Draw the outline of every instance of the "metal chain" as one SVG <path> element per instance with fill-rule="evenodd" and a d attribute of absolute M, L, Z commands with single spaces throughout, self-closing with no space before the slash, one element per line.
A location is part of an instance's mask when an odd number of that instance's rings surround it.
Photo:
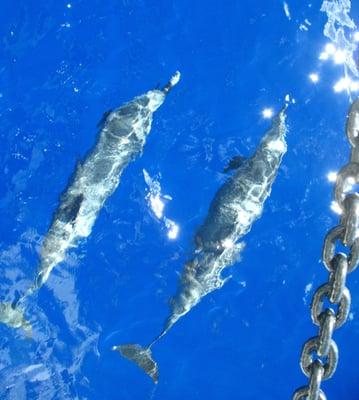
<path fill-rule="evenodd" d="M 300 361 L 300 365 L 303 372 L 309 379 L 308 385 L 297 389 L 293 396 L 293 400 L 326 400 L 326 396 L 321 389 L 321 382 L 332 377 L 335 372 L 338 361 L 338 347 L 332 338 L 334 330 L 340 328 L 346 321 L 349 314 L 351 299 L 349 290 L 346 286 L 347 275 L 356 269 L 359 261 L 359 193 L 353 192 L 352 188 L 359 183 L 359 98 L 352 105 L 349 111 L 346 127 L 346 134 L 351 147 L 351 153 L 350 162 L 340 170 L 337 176 L 334 193 L 336 202 L 341 211 L 340 223 L 328 232 L 325 238 L 322 257 L 324 265 L 329 272 L 328 282 L 319 287 L 314 294 L 311 306 L 311 315 L 313 323 L 319 327 L 318 335 L 308 340 L 303 347 Z M 338 240 L 347 250 L 347 254 L 335 251 Z M 324 304 L 330 304 L 329 308 Z"/>

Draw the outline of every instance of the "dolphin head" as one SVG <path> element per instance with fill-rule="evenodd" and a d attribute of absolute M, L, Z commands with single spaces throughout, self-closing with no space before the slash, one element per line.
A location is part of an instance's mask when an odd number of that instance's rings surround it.
<path fill-rule="evenodd" d="M 137 139 L 143 141 L 149 133 L 151 128 L 153 114 L 163 103 L 167 95 L 178 82 L 180 78 L 180 73 L 177 71 L 174 75 L 164 87 L 163 89 L 157 89 L 151 90 L 144 94 L 135 98 L 131 101 L 116 109 L 108 114 L 105 119 L 104 126 L 108 133 L 116 137 L 126 137 L 130 139 Z"/>
<path fill-rule="evenodd" d="M 116 109 L 109 114 L 105 122 L 104 127 L 108 135 L 114 138 L 119 138 L 127 139 L 132 142 L 145 140 L 151 129 L 153 113 L 161 106 L 165 98 L 165 94 L 159 90 L 154 90 L 148 92 L 145 94 L 136 98 L 130 102 Z"/>

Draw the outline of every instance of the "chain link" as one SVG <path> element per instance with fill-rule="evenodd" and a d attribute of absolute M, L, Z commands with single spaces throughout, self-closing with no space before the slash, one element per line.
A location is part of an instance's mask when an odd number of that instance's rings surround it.
<path fill-rule="evenodd" d="M 351 191 L 354 186 L 359 184 L 359 98 L 352 105 L 349 111 L 346 127 L 346 134 L 351 147 L 350 162 L 340 170 L 337 176 L 334 194 L 335 200 L 341 211 L 341 216 L 339 225 L 330 230 L 325 237 L 322 256 L 324 265 L 329 273 L 328 282 L 319 287 L 314 294 L 311 306 L 311 315 L 313 323 L 319 327 L 318 336 L 309 339 L 303 346 L 300 362 L 301 369 L 309 379 L 308 385 L 297 389 L 293 396 L 293 400 L 326 400 L 326 396 L 321 389 L 321 382 L 331 378 L 335 372 L 338 361 L 338 347 L 332 338 L 334 330 L 340 328 L 346 321 L 350 312 L 351 298 L 349 290 L 346 286 L 347 275 L 357 268 L 359 260 L 359 194 Z M 336 252 L 336 242 L 341 243 L 348 253 Z"/>

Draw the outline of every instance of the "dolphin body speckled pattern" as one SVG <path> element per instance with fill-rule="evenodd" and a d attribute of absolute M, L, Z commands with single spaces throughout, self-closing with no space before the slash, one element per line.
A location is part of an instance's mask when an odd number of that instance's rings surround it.
<path fill-rule="evenodd" d="M 125 357 L 136 363 L 142 369 L 157 383 L 158 379 L 158 366 L 152 356 L 151 348 L 158 340 L 166 334 L 179 319 L 187 313 L 206 295 L 216 289 L 221 288 L 227 279 L 221 277 L 222 270 L 238 260 L 245 243 L 239 241 L 251 228 L 254 221 L 259 218 L 263 210 L 264 203 L 270 194 L 271 189 L 287 147 L 285 138 L 287 130 L 286 123 L 285 106 L 273 120 L 271 129 L 265 134 L 252 157 L 244 161 L 237 157 L 230 163 L 230 169 L 237 168 L 234 173 L 217 192 L 210 206 L 207 217 L 195 235 L 196 248 L 192 260 L 186 263 L 181 278 L 178 292 L 171 302 L 171 311 L 162 331 L 147 347 L 143 348 L 137 344 L 114 346 L 113 350 L 118 351 Z"/>
<path fill-rule="evenodd" d="M 162 90 L 152 90 L 136 98 L 111 112 L 106 113 L 100 123 L 100 131 L 96 145 L 82 163 L 77 166 L 73 179 L 61 198 L 60 206 L 56 212 L 49 230 L 44 239 L 40 253 L 40 264 L 33 284 L 28 290 L 15 304 L 5 303 L 0 303 L 0 321 L 14 328 L 23 328 L 29 336 L 31 332 L 31 325 L 24 319 L 23 310 L 18 306 L 25 298 L 45 284 L 53 268 L 64 260 L 69 249 L 77 246 L 80 240 L 89 236 L 98 215 L 106 200 L 115 190 L 119 184 L 121 175 L 129 163 L 137 158 L 142 152 L 148 135 L 151 129 L 153 114 L 163 103 L 167 94 L 180 79 L 180 75 L 178 71 Z"/>

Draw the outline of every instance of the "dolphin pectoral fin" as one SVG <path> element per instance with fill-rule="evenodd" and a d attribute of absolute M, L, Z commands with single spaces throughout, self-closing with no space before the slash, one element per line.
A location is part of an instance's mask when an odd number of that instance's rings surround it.
<path fill-rule="evenodd" d="M 221 287 L 227 283 L 228 281 L 232 279 L 233 275 L 228 275 L 230 276 L 227 276 L 223 278 L 222 277 Z"/>
<path fill-rule="evenodd" d="M 17 329 L 19 328 L 23 330 L 27 338 L 32 338 L 32 327 L 30 322 L 25 319 L 24 312 L 18 305 L 14 307 L 12 303 L 4 302 L 0 304 L 0 322 L 3 323 L 12 328 Z"/>
<path fill-rule="evenodd" d="M 104 125 L 104 124 L 106 121 L 109 115 L 111 114 L 112 110 L 111 108 L 110 110 L 106 111 L 102 116 L 100 120 L 97 124 L 97 128 L 101 129 Z"/>
<path fill-rule="evenodd" d="M 226 173 L 230 171 L 238 168 L 246 161 L 246 157 L 240 156 L 234 156 L 228 163 L 226 167 L 224 168 L 223 172 Z"/>
<path fill-rule="evenodd" d="M 150 376 L 154 382 L 154 383 L 158 383 L 158 368 L 157 364 L 152 357 L 152 353 L 149 347 L 143 348 L 137 344 L 126 344 L 128 345 L 113 346 L 111 350 L 117 351 L 124 357 L 132 361 L 146 372 L 146 374 Z"/>

